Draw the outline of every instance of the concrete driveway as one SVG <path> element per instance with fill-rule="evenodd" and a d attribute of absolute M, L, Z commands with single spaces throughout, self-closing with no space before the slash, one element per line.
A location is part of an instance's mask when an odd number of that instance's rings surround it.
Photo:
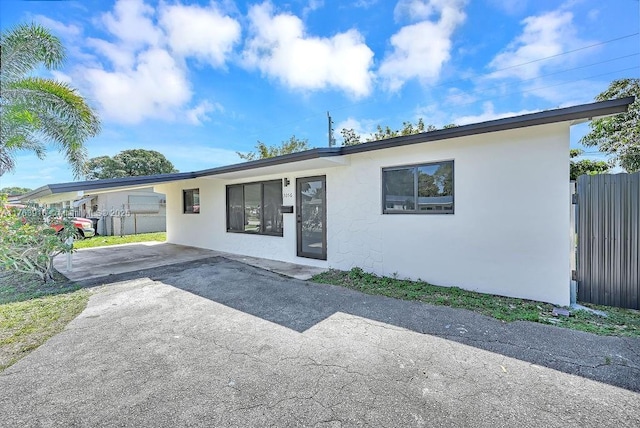
<path fill-rule="evenodd" d="M 400 427 L 419 426 L 563 427 L 640 426 L 640 385 L 640 339 L 605 338 L 531 323 L 506 324 L 466 311 L 370 296 L 338 287 L 302 282 L 218 256 L 111 277 L 93 290 L 87 309 L 58 335 L 0 375 L 0 426 L 253 426 Z"/>
<path fill-rule="evenodd" d="M 140 242 L 142 243 L 125 244 L 76 250 L 71 256 L 71 269 L 69 269 L 68 259 L 69 255 L 60 253 L 54 260 L 54 267 L 72 281 L 83 281 L 96 279 L 114 275 L 136 272 L 154 268 L 208 258 L 220 256 L 298 279 L 308 279 L 325 269 L 258 258 L 163 242 Z"/>

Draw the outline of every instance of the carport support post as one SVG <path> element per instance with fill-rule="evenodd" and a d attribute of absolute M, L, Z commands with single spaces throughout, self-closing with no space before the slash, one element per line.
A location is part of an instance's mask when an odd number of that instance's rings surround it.
<path fill-rule="evenodd" d="M 67 260 L 66 268 L 68 272 L 72 271 L 72 251 L 68 251 L 70 252 L 67 252 Z M 66 241 L 65 243 L 72 246 L 73 248 L 73 243 L 74 241 L 73 236 L 70 236 Z"/>

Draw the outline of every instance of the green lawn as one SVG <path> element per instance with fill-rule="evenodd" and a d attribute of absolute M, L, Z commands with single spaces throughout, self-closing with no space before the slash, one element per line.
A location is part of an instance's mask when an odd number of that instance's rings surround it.
<path fill-rule="evenodd" d="M 54 272 L 54 281 L 44 284 L 35 276 L 12 272 L 0 271 L 0 372 L 8 367 L 53 336 L 58 333 L 85 308 L 89 297 L 89 291 L 81 289 L 58 272 Z M 123 236 L 99 236 L 75 242 L 73 246 L 77 249 L 138 242 L 157 241 L 165 242 L 166 238 L 165 232 Z"/>
<path fill-rule="evenodd" d="M 126 235 L 122 237 L 118 236 L 96 236 L 82 240 L 76 241 L 74 243 L 74 249 L 90 248 L 113 245 L 130 243 L 154 241 L 158 241 L 162 242 L 166 241 L 166 232 L 156 232 L 154 233 L 149 233 L 133 235 Z"/>
<path fill-rule="evenodd" d="M 67 279 L 61 275 L 56 273 L 54 282 L 43 285 L 37 277 L 22 274 L 0 271 L 0 372 L 8 367 L 53 336 L 59 332 L 86 307 L 89 296 L 89 292 L 69 283 Z"/>
<path fill-rule="evenodd" d="M 35 276 L 12 272 L 0 271 L 0 371 L 11 365 L 60 331 L 85 308 L 89 297 L 89 292 L 68 281 L 66 277 L 57 272 L 54 273 L 54 281 L 44 284 Z M 123 236 L 99 236 L 74 242 L 74 248 L 79 249 L 129 243 L 166 240 L 166 232 Z"/>
<path fill-rule="evenodd" d="M 311 280 L 317 282 L 338 285 L 358 290 L 364 293 L 382 295 L 407 300 L 418 300 L 426 303 L 467 309 L 508 322 L 520 320 L 537 322 L 604 335 L 629 336 L 640 336 L 640 311 L 592 305 L 584 305 L 607 313 L 607 318 L 585 311 L 572 311 L 571 317 L 556 317 L 552 315 L 553 305 L 534 301 L 504 297 L 468 291 L 455 287 L 440 287 L 421 281 L 400 280 L 396 278 L 382 277 L 367 273 L 357 267 L 348 272 L 333 270 L 314 276 Z"/>

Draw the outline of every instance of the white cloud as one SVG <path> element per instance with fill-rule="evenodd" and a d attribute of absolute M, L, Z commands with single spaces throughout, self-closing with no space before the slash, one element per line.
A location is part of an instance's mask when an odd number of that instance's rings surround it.
<path fill-rule="evenodd" d="M 453 110 L 449 104 L 445 101 L 444 103 L 436 102 L 419 106 L 414 109 L 414 122 L 421 118 L 422 118 L 426 126 L 431 125 L 440 128 L 447 124 L 454 123 L 451 119 L 451 111 Z"/>
<path fill-rule="evenodd" d="M 477 95 L 461 90 L 457 88 L 450 88 L 447 92 L 445 99 L 445 104 L 458 106 L 472 104 L 477 100 Z"/>
<path fill-rule="evenodd" d="M 564 81 L 548 81 L 529 84 L 523 87 L 522 92 L 526 95 L 531 95 L 545 100 L 554 106 L 559 107 L 591 102 L 593 101 L 593 95 L 601 92 L 608 86 L 608 82 L 589 80 L 578 80 L 570 82 Z"/>
<path fill-rule="evenodd" d="M 175 111 L 186 104 L 190 99 L 192 94 L 188 82 L 182 69 L 177 65 L 175 60 L 165 50 L 153 48 L 138 54 L 136 67 L 123 71 L 117 71 L 111 72 L 96 68 L 85 69 L 86 78 L 91 87 L 93 93 L 106 116 L 119 122 L 128 123 L 137 123 L 148 117 L 170 119 L 174 118 Z"/>
<path fill-rule="evenodd" d="M 358 0 L 351 6 L 358 8 L 368 9 L 369 8 L 378 3 L 378 0 Z"/>
<path fill-rule="evenodd" d="M 502 52 L 495 56 L 489 64 L 490 69 L 496 70 L 488 77 L 497 78 L 513 77 L 523 79 L 528 79 L 540 76 L 542 68 L 567 61 L 567 56 L 550 60 L 540 61 L 536 60 L 559 54 L 588 43 L 579 39 L 576 35 L 576 31 L 573 21 L 573 13 L 562 10 L 557 10 L 536 16 L 530 16 L 522 20 L 523 30 Z"/>
<path fill-rule="evenodd" d="M 593 9 L 589 11 L 587 17 L 590 21 L 595 21 L 599 18 L 600 14 L 600 10 L 598 9 Z"/>
<path fill-rule="evenodd" d="M 115 44 L 101 39 L 91 38 L 87 38 L 86 42 L 87 46 L 94 49 L 109 60 L 116 69 L 125 69 L 133 67 L 135 64 L 135 51 L 129 49 L 125 46 Z"/>
<path fill-rule="evenodd" d="M 417 21 L 428 19 L 434 15 L 438 15 L 447 2 L 439 0 L 399 0 L 394 9 L 394 18 L 396 22 L 399 22 L 405 20 L 416 22 Z"/>
<path fill-rule="evenodd" d="M 191 56 L 207 62 L 215 67 L 224 65 L 235 44 L 239 41 L 241 32 L 240 24 L 231 17 L 223 15 L 214 4 L 205 8 L 197 6 L 187 6 L 178 4 L 160 7 L 160 22 L 167 32 L 168 44 L 172 51 L 184 57 Z"/>
<path fill-rule="evenodd" d="M 118 0 L 114 7 L 114 12 L 107 12 L 102 17 L 102 22 L 110 32 L 132 48 L 148 45 L 157 46 L 163 37 L 162 32 L 154 25 L 153 18 L 155 12 L 153 8 L 142 1 L 144 0 Z"/>
<path fill-rule="evenodd" d="M 366 119 L 360 120 L 350 117 L 345 120 L 337 124 L 334 131 L 334 137 L 339 141 L 341 141 L 341 134 L 342 130 L 347 129 L 352 129 L 358 134 L 364 137 L 369 135 L 375 132 L 377 123 L 375 120 Z"/>
<path fill-rule="evenodd" d="M 458 125 L 463 125 L 488 121 L 492 120 L 521 115 L 538 112 L 540 110 L 522 110 L 515 112 L 503 112 L 501 113 L 495 112 L 494 106 L 492 102 L 488 101 L 483 104 L 483 112 L 477 115 L 472 115 L 456 117 L 452 122 Z"/>
<path fill-rule="evenodd" d="M 274 14 L 273 6 L 268 2 L 250 7 L 249 18 L 251 25 L 251 37 L 247 40 L 243 57 L 245 66 L 259 69 L 263 74 L 276 79 L 290 88 L 308 90 L 318 90 L 330 87 L 342 90 L 357 97 L 367 95 L 371 92 L 372 74 L 369 69 L 372 65 L 373 52 L 365 43 L 361 34 L 353 29 L 329 38 L 309 36 L 305 34 L 304 24 L 301 19 L 288 13 Z"/>
<path fill-rule="evenodd" d="M 73 37 L 81 35 L 82 29 L 75 25 L 71 24 L 67 25 L 58 21 L 52 19 L 42 15 L 36 15 L 33 20 L 53 31 L 65 37 Z"/>
<path fill-rule="evenodd" d="M 234 45 L 240 39 L 240 26 L 237 21 L 223 14 L 215 3 L 208 7 L 188 6 L 177 3 L 170 5 L 161 3 L 157 10 L 140 0 L 118 0 L 113 10 L 102 15 L 100 19 L 112 37 L 86 39 L 85 46 L 99 54 L 99 59 L 92 64 L 79 67 L 75 74 L 83 79 L 100 108 L 102 117 L 122 123 L 139 123 L 148 118 L 160 118 L 166 120 L 178 120 L 197 125 L 209 119 L 208 114 L 215 111 L 222 112 L 222 106 L 208 101 L 195 105 L 191 105 L 193 93 L 188 77 L 186 58 L 196 58 L 215 67 L 222 67 L 230 56 Z"/>
<path fill-rule="evenodd" d="M 61 72 L 57 70 L 51 70 L 50 72 L 55 80 L 59 82 L 62 82 L 67 84 L 71 84 L 73 79 L 68 74 Z"/>
<path fill-rule="evenodd" d="M 210 120 L 206 114 L 215 111 L 224 111 L 223 107 L 218 103 L 212 103 L 206 100 L 201 102 L 195 107 L 191 109 L 187 110 L 186 115 L 187 121 L 195 125 L 201 125 L 202 122 Z"/>
<path fill-rule="evenodd" d="M 303 16 L 305 16 L 306 17 L 309 13 L 314 11 L 324 6 L 324 0 L 309 0 L 307 4 L 308 5 L 304 7 L 303 12 Z"/>
<path fill-rule="evenodd" d="M 380 74 L 391 91 L 397 91 L 410 79 L 417 78 L 424 84 L 434 81 L 439 77 L 443 64 L 449 60 L 452 44 L 451 39 L 455 30 L 464 22 L 466 16 L 463 10 L 466 0 L 401 0 L 397 5 L 394 12 L 396 20 L 407 19 L 411 21 L 422 20 L 416 23 L 405 26 L 392 36 L 390 42 L 393 48 L 392 52 L 385 57 L 379 69 Z"/>

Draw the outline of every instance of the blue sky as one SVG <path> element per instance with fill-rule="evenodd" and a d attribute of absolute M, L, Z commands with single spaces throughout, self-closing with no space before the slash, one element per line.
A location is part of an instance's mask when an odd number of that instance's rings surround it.
<path fill-rule="evenodd" d="M 51 76 L 72 83 L 99 112 L 103 125 L 103 133 L 87 142 L 89 156 L 114 155 L 125 149 L 142 148 L 160 151 L 182 172 L 241 162 L 235 151 L 250 151 L 258 140 L 275 145 L 295 134 L 315 147 L 327 146 L 327 110 L 333 115 L 336 142 L 345 126 L 367 135 L 378 124 L 396 127 L 422 117 L 427 124 L 469 123 L 592 101 L 615 78 L 640 76 L 639 0 L 569 0 L 564 2 L 539 0 L 353 0 L 292 0 L 288 2 L 180 1 L 123 0 L 114 1 L 0 1 L 1 29 L 23 22 L 40 22 L 61 38 L 68 50 L 68 61 Z M 19 153 L 16 172 L 0 176 L 0 186 L 35 187 L 74 179 L 62 156 L 52 148 L 43 161 L 28 153 Z M 572 147 L 589 128 L 582 125 L 572 128 Z M 603 158 L 590 147 L 585 156 Z"/>

